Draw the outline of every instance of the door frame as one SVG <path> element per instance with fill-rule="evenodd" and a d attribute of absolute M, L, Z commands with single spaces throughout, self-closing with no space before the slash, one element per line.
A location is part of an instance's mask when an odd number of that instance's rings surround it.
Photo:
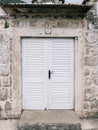
<path fill-rule="evenodd" d="M 14 114 L 15 112 L 19 114 L 20 114 L 22 110 L 22 68 L 21 70 L 22 65 L 22 61 L 21 46 L 21 39 L 24 38 L 42 38 L 40 37 L 45 38 L 43 37 L 48 38 L 45 36 L 41 37 L 43 36 L 38 37 L 36 36 L 32 36 L 32 34 L 34 31 L 31 32 L 31 34 L 27 35 L 27 33 L 24 33 L 24 29 L 23 31 L 20 32 L 22 33 L 17 33 L 17 29 L 16 31 L 17 35 L 16 34 L 13 38 L 14 43 L 13 41 L 13 70 L 12 69 L 13 73 L 13 85 L 14 83 L 13 90 L 13 95 L 14 101 L 13 106 L 13 110 Z M 74 59 L 75 66 L 74 73 L 74 86 L 75 90 L 74 95 L 75 93 L 74 97 L 75 101 L 74 106 L 74 111 L 80 114 L 81 116 L 83 113 L 83 85 L 82 81 L 83 67 L 82 60 L 83 62 L 83 39 L 76 33 L 70 34 L 70 36 L 68 35 L 66 35 L 66 37 L 65 36 L 65 34 L 63 34 L 64 36 L 63 37 L 59 37 L 59 32 L 58 35 L 56 37 L 52 36 L 50 38 L 52 37 L 53 38 L 74 38 L 74 45 L 75 43 L 74 48 L 75 46 L 74 51 L 75 51 L 74 54 L 75 54 Z M 17 97 L 15 96 L 16 94 L 17 96 Z M 77 34 L 77 37 L 76 35 Z"/>

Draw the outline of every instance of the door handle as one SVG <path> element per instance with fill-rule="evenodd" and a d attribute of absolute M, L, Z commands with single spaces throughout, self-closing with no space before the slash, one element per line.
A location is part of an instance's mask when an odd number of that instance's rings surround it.
<path fill-rule="evenodd" d="M 54 72 L 49 70 L 48 74 L 48 78 L 51 79 L 51 74 Z"/>
<path fill-rule="evenodd" d="M 49 80 L 51 77 L 51 71 L 49 69 L 48 76 Z"/>

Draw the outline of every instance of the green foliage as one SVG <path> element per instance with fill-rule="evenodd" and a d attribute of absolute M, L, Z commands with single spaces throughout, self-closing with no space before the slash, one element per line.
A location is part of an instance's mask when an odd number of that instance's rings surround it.
<path fill-rule="evenodd" d="M 5 22 L 5 28 L 9 28 L 9 24 L 7 20 Z"/>
<path fill-rule="evenodd" d="M 0 3 L 4 4 L 15 3 L 24 3 L 24 1 L 20 0 L 0 0 Z"/>

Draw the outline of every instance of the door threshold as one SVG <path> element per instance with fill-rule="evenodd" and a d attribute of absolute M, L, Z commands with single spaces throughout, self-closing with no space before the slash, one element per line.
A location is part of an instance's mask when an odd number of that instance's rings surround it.
<path fill-rule="evenodd" d="M 28 124 L 28 125 L 40 123 L 45 124 L 78 124 L 82 121 L 79 119 L 79 115 L 72 110 L 24 110 L 21 116 L 19 124 L 21 125 L 19 126 L 22 126 L 26 124 Z"/>

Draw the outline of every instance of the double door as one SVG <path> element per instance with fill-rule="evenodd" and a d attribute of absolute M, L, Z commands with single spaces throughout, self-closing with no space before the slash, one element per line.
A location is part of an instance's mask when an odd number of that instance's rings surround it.
<path fill-rule="evenodd" d="M 74 78 L 73 80 L 74 74 L 74 41 L 73 39 L 69 39 L 49 38 L 23 38 L 22 41 L 22 99 L 23 99 L 22 103 L 23 109 L 69 109 L 73 109 L 74 105 Z"/>

